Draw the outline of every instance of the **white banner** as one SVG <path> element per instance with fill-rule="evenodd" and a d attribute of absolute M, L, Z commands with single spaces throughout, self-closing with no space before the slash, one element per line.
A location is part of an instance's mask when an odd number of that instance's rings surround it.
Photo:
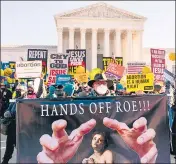
<path fill-rule="evenodd" d="M 17 78 L 36 78 L 41 76 L 42 70 L 42 61 L 23 61 L 19 62 L 16 62 L 16 74 Z"/>

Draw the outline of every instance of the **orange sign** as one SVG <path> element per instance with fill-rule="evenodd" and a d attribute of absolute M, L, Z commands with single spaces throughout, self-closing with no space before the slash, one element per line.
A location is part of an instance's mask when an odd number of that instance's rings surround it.
<path fill-rule="evenodd" d="M 111 74 L 115 76 L 122 77 L 125 69 L 126 68 L 122 66 L 115 63 L 109 63 L 108 67 L 106 71 L 107 74 Z"/>

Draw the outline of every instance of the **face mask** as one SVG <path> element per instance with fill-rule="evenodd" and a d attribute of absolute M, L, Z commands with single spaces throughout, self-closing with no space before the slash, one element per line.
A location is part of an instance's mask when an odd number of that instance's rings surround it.
<path fill-rule="evenodd" d="M 16 91 L 16 98 L 22 97 L 21 96 L 21 91 Z"/>
<path fill-rule="evenodd" d="M 105 95 L 106 94 L 108 89 L 106 85 L 100 85 L 98 86 L 97 86 L 95 90 L 98 94 L 103 95 Z"/>

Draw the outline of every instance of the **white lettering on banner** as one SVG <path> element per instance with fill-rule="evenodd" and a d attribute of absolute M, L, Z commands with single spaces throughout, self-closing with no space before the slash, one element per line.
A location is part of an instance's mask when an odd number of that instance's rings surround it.
<path fill-rule="evenodd" d="M 63 104 L 51 105 L 47 104 L 45 105 L 41 105 L 41 116 L 50 116 L 67 115 L 74 115 L 78 114 L 81 115 L 86 111 L 90 112 L 90 114 L 111 113 L 109 112 L 116 109 L 116 111 L 117 113 L 122 112 L 138 112 L 143 111 L 150 110 L 150 103 L 147 99 L 147 101 L 136 101 L 112 102 L 97 102 L 99 103 L 92 102 L 87 106 L 84 105 L 84 103 L 74 104 L 75 103 L 67 104 Z"/>

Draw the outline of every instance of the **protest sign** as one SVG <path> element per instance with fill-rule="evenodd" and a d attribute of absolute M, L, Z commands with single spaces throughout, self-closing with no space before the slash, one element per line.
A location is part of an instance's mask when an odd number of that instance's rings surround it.
<path fill-rule="evenodd" d="M 68 49 L 67 48 L 66 53 L 69 53 L 70 57 L 69 55 L 69 59 L 68 63 L 69 69 L 68 74 L 72 75 L 76 74 L 76 68 L 79 66 L 81 66 L 85 68 L 85 72 L 86 70 L 86 49 Z"/>
<path fill-rule="evenodd" d="M 15 68 L 16 62 L 12 61 L 9 61 L 9 68 L 14 72 L 15 72 Z"/>
<path fill-rule="evenodd" d="M 45 134 L 52 135 L 59 138 L 60 144 L 54 144 L 49 137 L 45 136 L 42 141 L 43 143 L 45 137 L 45 144 L 48 140 L 48 147 L 53 143 L 53 149 L 49 152 L 56 161 L 52 163 L 81 163 L 84 159 L 89 157 L 94 154 L 94 149 L 109 153 L 114 155 L 108 156 L 104 160 L 104 164 L 110 157 L 112 161 L 111 163 L 140 163 L 140 159 L 150 151 L 151 157 L 146 163 L 170 163 L 170 157 L 169 134 L 167 108 L 167 97 L 163 95 L 146 95 L 144 96 L 133 96 L 89 98 L 70 99 L 65 98 L 60 100 L 54 101 L 48 99 L 28 100 L 18 100 L 17 107 L 17 163 L 38 163 L 39 156 L 38 155 L 42 150 L 42 146 L 40 143 L 40 138 Z M 65 131 L 59 129 L 53 133 L 52 128 L 52 124 L 54 121 L 56 128 L 57 121 L 62 119 L 60 126 L 66 121 Z M 151 138 L 145 143 L 137 144 L 137 138 L 143 134 Z M 95 136 L 103 140 L 99 146 L 94 144 L 93 140 Z M 140 132 L 137 128 L 137 121 L 138 123 L 138 128 L 142 122 L 146 123 L 144 134 L 141 128 Z M 113 130 L 109 127 L 112 122 L 115 122 L 113 128 L 117 128 Z M 48 163 L 43 156 L 39 158 L 43 160 L 43 163 Z M 121 129 L 118 122 L 123 122 L 123 128 Z M 125 130 L 124 122 L 130 129 Z M 82 131 L 77 130 L 72 133 L 72 131 L 78 128 Z M 95 163 L 102 163 L 100 162 L 95 159 Z M 110 120 L 104 119 L 106 117 L 111 118 Z M 99 131 L 99 135 L 96 135 L 96 131 Z M 80 137 L 85 133 L 84 138 Z M 133 123 L 136 121 L 136 127 Z M 85 123 L 89 120 L 89 124 Z M 151 162 L 152 157 L 154 160 Z"/>
<path fill-rule="evenodd" d="M 56 82 L 56 76 L 62 74 L 66 75 L 68 72 L 68 62 L 69 54 L 59 53 L 57 54 L 51 54 L 50 57 L 50 70 L 48 80 L 48 85 L 53 84 L 57 83 Z"/>
<path fill-rule="evenodd" d="M 103 57 L 103 62 L 102 60 L 103 64 L 103 70 L 106 71 L 109 64 L 109 63 L 113 63 L 113 60 L 115 60 L 111 57 Z M 121 57 L 115 57 L 115 58 L 117 64 L 122 66 L 123 64 L 123 58 Z"/>
<path fill-rule="evenodd" d="M 164 77 L 165 61 L 165 50 L 153 49 L 150 50 L 151 54 L 151 64 L 152 72 L 153 72 L 155 76 L 155 80 L 158 81 L 164 81 Z"/>
<path fill-rule="evenodd" d="M 74 77 L 77 81 L 81 83 L 88 82 L 88 74 L 86 73 L 82 73 L 78 74 L 75 74 Z"/>
<path fill-rule="evenodd" d="M 46 80 L 47 70 L 47 64 L 48 54 L 48 50 L 44 49 L 28 49 L 27 60 L 28 61 L 35 61 L 37 60 L 42 61 L 42 72 L 44 76 L 44 80 Z"/>
<path fill-rule="evenodd" d="M 123 75 L 125 69 L 126 68 L 122 66 L 115 63 L 109 63 L 109 64 L 105 73 L 105 74 L 109 74 L 114 76 L 118 78 L 121 78 Z"/>
<path fill-rule="evenodd" d="M 138 74 L 142 72 L 142 70 L 146 65 L 146 63 L 144 62 L 128 62 L 127 65 L 127 74 Z"/>
<path fill-rule="evenodd" d="M 41 77 L 42 69 L 42 61 L 23 61 L 19 62 L 16 62 L 16 77 L 19 78 L 34 78 Z"/>
<path fill-rule="evenodd" d="M 56 78 L 56 85 L 60 85 L 61 84 L 62 85 L 66 85 L 64 84 L 70 83 L 72 78 L 71 75 L 57 75 Z"/>
<path fill-rule="evenodd" d="M 7 68 L 9 68 L 9 62 L 1 62 L 1 69 L 4 70 Z"/>
<path fill-rule="evenodd" d="M 146 74 L 128 74 L 126 75 L 127 83 L 127 88 L 126 88 L 128 92 L 144 91 L 153 91 L 154 87 L 154 75 L 153 73 L 150 73 Z"/>

